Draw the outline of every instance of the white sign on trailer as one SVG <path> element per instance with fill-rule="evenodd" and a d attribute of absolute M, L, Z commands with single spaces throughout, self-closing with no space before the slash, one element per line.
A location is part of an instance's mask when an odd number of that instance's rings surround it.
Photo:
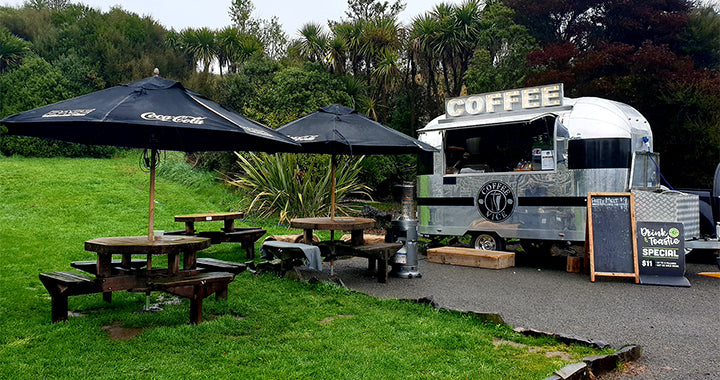
<path fill-rule="evenodd" d="M 446 114 L 448 118 L 488 114 L 506 113 L 515 111 L 549 107 L 563 106 L 563 84 L 551 84 L 542 86 L 473 95 L 449 99 L 446 103 Z"/>

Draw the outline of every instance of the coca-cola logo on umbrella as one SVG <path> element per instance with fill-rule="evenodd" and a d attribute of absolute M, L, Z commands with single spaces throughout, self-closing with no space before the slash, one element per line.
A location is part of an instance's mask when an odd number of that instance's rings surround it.
<path fill-rule="evenodd" d="M 140 115 L 141 118 L 145 120 L 170 122 L 177 123 L 190 124 L 199 125 L 203 124 L 206 117 L 202 117 L 185 115 L 165 115 L 157 114 L 154 112 L 147 112 Z"/>
<path fill-rule="evenodd" d="M 510 186 L 501 181 L 489 181 L 482 186 L 479 191 L 476 199 L 478 210 L 484 217 L 491 221 L 496 222 L 504 221 L 510 217 L 514 209 L 515 201 L 514 195 Z"/>

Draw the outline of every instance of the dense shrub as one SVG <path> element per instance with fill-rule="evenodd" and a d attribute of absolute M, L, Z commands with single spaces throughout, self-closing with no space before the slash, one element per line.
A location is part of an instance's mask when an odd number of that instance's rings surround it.
<path fill-rule="evenodd" d="M 325 168 L 313 167 L 317 162 L 317 158 L 304 158 L 300 155 L 292 154 L 274 154 L 276 155 L 247 153 L 237 155 L 243 174 L 229 180 L 228 183 L 245 191 L 252 201 L 247 211 L 261 216 L 280 213 L 280 222 L 296 217 L 308 217 L 327 215 L 330 203 L 331 174 L 329 160 L 325 162 Z M 339 160 L 336 171 L 336 214 L 346 214 L 351 211 L 340 202 L 352 193 L 367 193 L 367 187 L 357 181 L 361 159 L 355 160 Z M 302 160 L 312 163 L 306 170 L 301 165 Z"/>
<path fill-rule="evenodd" d="M 105 146 L 90 146 L 54 140 L 47 140 L 31 137 L 2 135 L 0 138 L 0 152 L 6 156 L 19 155 L 29 157 L 53 157 L 57 156 L 72 157 L 80 157 L 109 158 L 114 156 L 120 148 Z"/>

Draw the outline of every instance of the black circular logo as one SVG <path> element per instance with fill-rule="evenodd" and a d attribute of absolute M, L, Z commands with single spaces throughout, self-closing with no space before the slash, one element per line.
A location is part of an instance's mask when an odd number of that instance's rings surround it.
<path fill-rule="evenodd" d="M 511 187 L 505 183 L 500 181 L 489 181 L 481 187 L 477 197 L 477 206 L 480 213 L 489 220 L 495 222 L 503 221 L 509 218 L 514 210 L 515 200 Z"/>

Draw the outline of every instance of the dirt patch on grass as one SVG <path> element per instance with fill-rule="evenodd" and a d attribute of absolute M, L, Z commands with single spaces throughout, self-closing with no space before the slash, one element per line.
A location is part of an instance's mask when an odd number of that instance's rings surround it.
<path fill-rule="evenodd" d="M 543 349 L 539 347 L 529 347 L 524 344 L 512 341 L 501 339 L 493 338 L 493 343 L 496 348 L 502 345 L 507 345 L 518 348 L 527 348 L 529 353 L 534 353 L 542 351 Z M 544 353 L 547 358 L 558 357 L 565 361 L 572 361 L 572 358 L 569 353 L 560 351 L 552 351 Z"/>
<path fill-rule="evenodd" d="M 597 380 L 617 380 L 630 379 L 640 375 L 644 374 L 647 370 L 646 366 L 636 363 L 632 362 L 630 363 L 625 363 L 622 367 L 620 371 L 612 371 L 601 375 L 596 377 Z"/>
<path fill-rule="evenodd" d="M 107 332 L 111 340 L 128 340 L 133 338 L 141 334 L 146 329 L 140 328 L 124 328 L 120 322 L 116 322 L 111 325 L 107 325 L 103 326 L 103 330 Z"/>
<path fill-rule="evenodd" d="M 325 324 L 339 318 L 351 318 L 354 316 L 350 315 L 337 315 L 339 316 L 325 318 L 317 323 L 321 324 Z"/>

